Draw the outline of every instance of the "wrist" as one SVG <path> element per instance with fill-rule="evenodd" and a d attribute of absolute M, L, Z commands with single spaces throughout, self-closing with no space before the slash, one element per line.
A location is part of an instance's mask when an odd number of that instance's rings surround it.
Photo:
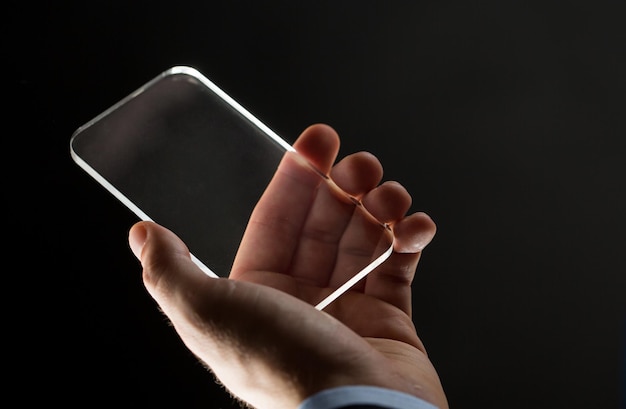
<path fill-rule="evenodd" d="M 406 408 L 417 409 L 439 409 L 435 405 L 412 395 L 392 389 L 374 386 L 362 385 L 348 385 L 327 389 L 319 392 L 305 399 L 298 407 L 298 409 L 336 409 L 360 406 L 365 405 L 373 407 L 379 407 L 382 409 L 402 409 Z"/>

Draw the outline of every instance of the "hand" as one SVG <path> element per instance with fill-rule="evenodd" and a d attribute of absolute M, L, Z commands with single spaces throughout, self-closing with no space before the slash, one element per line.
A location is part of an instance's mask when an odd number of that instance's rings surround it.
<path fill-rule="evenodd" d="M 429 360 L 411 320 L 411 284 L 422 250 L 434 236 L 436 226 L 426 214 L 418 213 L 406 216 L 412 198 L 400 184 L 393 182 L 381 183 L 383 168 L 374 156 L 363 152 L 351 155 L 334 165 L 339 148 L 339 137 L 329 126 L 315 125 L 305 130 L 293 146 L 299 154 L 287 153 L 252 214 L 228 279 L 209 278 L 191 261 L 187 247 L 173 233 L 153 223 L 141 222 L 132 227 L 129 236 L 131 247 L 142 263 L 144 283 L 185 344 L 215 375 L 235 397 L 258 408 L 294 408 L 307 397 L 321 390 L 341 385 L 370 385 L 390 388 L 412 394 L 443 408 L 447 407 L 445 395 L 436 372 Z M 357 235 L 350 236 L 358 207 L 337 199 L 331 186 L 309 167 L 302 164 L 298 157 L 303 157 L 323 174 L 328 174 L 341 189 L 360 201 L 375 218 L 391 226 L 395 238 L 393 254 L 377 269 L 321 312 L 312 307 L 356 271 L 345 267 L 344 260 L 361 256 L 356 246 L 367 244 Z"/>

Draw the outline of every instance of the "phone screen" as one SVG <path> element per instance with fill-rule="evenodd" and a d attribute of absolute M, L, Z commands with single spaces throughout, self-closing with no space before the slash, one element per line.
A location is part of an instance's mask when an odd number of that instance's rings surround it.
<path fill-rule="evenodd" d="M 152 220 L 172 230 L 186 243 L 196 262 L 207 274 L 218 277 L 227 277 L 251 213 L 273 175 L 284 154 L 293 148 L 204 76 L 191 67 L 173 67 L 158 76 L 77 130 L 72 136 L 70 144 L 71 155 L 75 162 L 143 220 Z"/>

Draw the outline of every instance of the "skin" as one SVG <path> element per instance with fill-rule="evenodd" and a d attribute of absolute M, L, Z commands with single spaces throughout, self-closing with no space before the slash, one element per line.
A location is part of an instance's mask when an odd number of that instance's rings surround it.
<path fill-rule="evenodd" d="M 184 243 L 172 232 L 152 222 L 138 222 L 129 231 L 129 244 L 142 265 L 145 286 L 186 345 L 236 398 L 255 408 L 264 409 L 296 408 L 304 399 L 324 389 L 347 385 L 369 385 L 389 388 L 417 396 L 443 409 L 448 407 L 442 385 L 411 320 L 411 285 L 422 250 L 434 237 L 436 226 L 425 213 L 406 214 L 412 202 L 410 194 L 397 182 L 382 182 L 383 170 L 378 158 L 366 152 L 353 153 L 336 163 L 340 140 L 336 132 L 328 125 L 316 124 L 307 128 L 293 145 L 298 154 L 287 153 L 252 214 L 228 279 L 209 278 L 194 264 Z M 372 241 L 384 246 L 391 233 L 380 228 L 380 224 L 362 222 L 370 215 L 389 226 L 395 239 L 393 253 L 384 263 L 321 312 L 313 306 L 354 274 L 353 262 L 364 266 L 368 261 L 363 252 L 372 250 Z M 320 174 L 331 176 L 326 181 Z"/>

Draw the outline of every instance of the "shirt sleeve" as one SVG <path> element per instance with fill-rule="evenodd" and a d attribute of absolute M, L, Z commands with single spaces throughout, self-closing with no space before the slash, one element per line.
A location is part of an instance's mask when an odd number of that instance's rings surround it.
<path fill-rule="evenodd" d="M 419 398 L 405 393 L 385 388 L 369 386 L 343 386 L 322 391 L 308 398 L 299 405 L 298 409 L 437 409 L 437 407 Z"/>

